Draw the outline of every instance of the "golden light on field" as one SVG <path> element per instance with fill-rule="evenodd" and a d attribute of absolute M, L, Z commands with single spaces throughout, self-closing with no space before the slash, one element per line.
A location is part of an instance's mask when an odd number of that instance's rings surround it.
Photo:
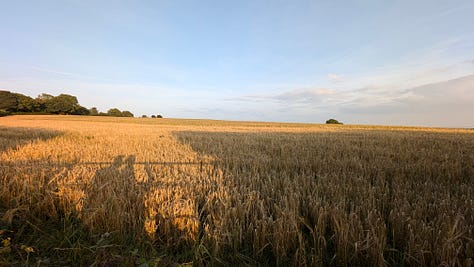
<path fill-rule="evenodd" d="M 75 221 L 92 235 L 115 235 L 121 245 L 133 242 L 146 242 L 176 261 L 192 262 L 198 265 L 216 264 L 309 265 L 443 265 L 469 264 L 474 257 L 474 132 L 470 130 L 424 128 L 260 123 L 161 119 L 136 119 L 64 116 L 13 116 L 0 119 L 0 215 L 8 226 L 16 221 L 27 222 L 40 229 L 45 221 Z M 54 244 L 56 251 L 67 251 L 75 242 Z M 98 253 L 88 264 L 105 261 Z M 189 255 L 172 258 L 183 251 L 189 251 Z"/>

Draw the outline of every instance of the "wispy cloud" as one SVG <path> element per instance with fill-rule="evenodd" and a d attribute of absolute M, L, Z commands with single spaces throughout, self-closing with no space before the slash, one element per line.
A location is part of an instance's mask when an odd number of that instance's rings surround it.
<path fill-rule="evenodd" d="M 282 91 L 271 94 L 260 94 L 248 95 L 226 99 L 230 101 L 257 103 L 262 106 L 270 106 L 276 112 L 285 113 L 306 120 L 319 114 L 334 114 L 339 117 L 348 119 L 355 123 L 360 123 L 367 117 L 375 118 L 385 116 L 388 123 L 409 124 L 409 120 L 414 124 L 472 127 L 474 123 L 474 118 L 466 125 L 466 114 L 474 114 L 474 74 L 410 87 L 398 87 L 394 84 L 388 86 L 384 84 L 380 85 L 374 84 L 363 87 L 343 90 L 332 88 L 298 88 L 291 90 Z M 448 117 L 457 117 L 462 122 L 450 121 Z M 430 70 L 434 74 L 443 70 Z"/>
<path fill-rule="evenodd" d="M 225 98 L 226 101 L 249 102 L 274 102 L 282 104 L 289 104 L 306 103 L 308 104 L 321 102 L 327 99 L 332 95 L 337 94 L 337 90 L 326 88 L 311 88 L 307 89 L 298 89 L 285 91 L 274 94 L 255 94 L 232 97 Z"/>
<path fill-rule="evenodd" d="M 289 91 L 278 94 L 272 97 L 275 101 L 276 100 L 284 102 L 303 103 L 312 103 L 324 101 L 324 100 L 337 93 L 334 89 L 320 88 L 315 88 L 313 89 L 302 89 Z"/>
<path fill-rule="evenodd" d="M 377 120 L 382 124 L 419 125 L 438 126 L 461 127 L 468 127 L 472 128 L 474 125 L 474 118 L 468 114 L 474 114 L 474 79 L 474 75 L 471 75 L 437 83 L 427 84 L 422 86 L 400 90 L 398 96 L 394 95 L 388 98 L 389 101 L 384 103 L 368 101 L 368 98 L 361 98 L 346 105 L 341 106 L 339 110 L 340 114 L 345 117 L 357 121 L 363 121 L 364 119 Z"/>

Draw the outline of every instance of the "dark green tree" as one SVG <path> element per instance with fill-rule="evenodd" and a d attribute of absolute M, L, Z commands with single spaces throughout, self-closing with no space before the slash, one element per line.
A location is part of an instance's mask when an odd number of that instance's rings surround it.
<path fill-rule="evenodd" d="M 110 116 L 116 117 L 120 117 L 122 116 L 122 112 L 118 109 L 116 108 L 112 108 L 108 110 L 107 115 Z"/>
<path fill-rule="evenodd" d="M 129 111 L 122 111 L 122 117 L 134 117 L 134 114 Z"/>
<path fill-rule="evenodd" d="M 35 99 L 39 106 L 39 111 L 42 112 L 49 112 L 45 109 L 47 109 L 47 103 L 53 99 L 54 97 L 54 96 L 49 94 L 43 93 L 42 94 L 37 96 L 36 99 Z"/>
<path fill-rule="evenodd" d="M 81 106 L 79 106 L 77 98 L 74 96 L 65 94 L 61 94 L 57 96 L 52 98 L 45 101 L 45 111 L 50 113 L 57 114 L 75 114 L 75 111 Z"/>
<path fill-rule="evenodd" d="M 49 94 L 43 93 L 39 95 L 38 94 L 37 99 L 42 101 L 46 101 L 50 100 L 54 98 L 54 96 Z"/>
<path fill-rule="evenodd" d="M 90 115 L 90 110 L 82 106 L 78 105 L 74 110 L 72 114 L 75 115 Z"/>
<path fill-rule="evenodd" d="M 22 94 L 16 93 L 15 92 L 15 97 L 16 95 L 18 104 L 17 106 L 17 112 L 31 112 L 29 113 L 41 111 L 41 106 L 39 102 L 31 97 Z"/>
<path fill-rule="evenodd" d="M 0 110 L 4 110 L 6 112 L 14 112 L 17 110 L 18 102 L 16 95 L 8 91 L 0 91 Z"/>
<path fill-rule="evenodd" d="M 97 108 L 96 107 L 92 107 L 89 111 L 89 115 L 94 116 L 98 116 L 99 114 L 99 112 Z"/>
<path fill-rule="evenodd" d="M 6 111 L 2 109 L 0 109 L 0 117 L 7 116 L 11 114 L 11 113 Z"/>
<path fill-rule="evenodd" d="M 338 121 L 335 119 L 330 119 L 326 121 L 326 124 L 343 124 L 343 123 Z"/>

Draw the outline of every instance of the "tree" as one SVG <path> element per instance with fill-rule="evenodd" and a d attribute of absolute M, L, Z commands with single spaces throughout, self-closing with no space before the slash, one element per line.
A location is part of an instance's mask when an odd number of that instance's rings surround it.
<path fill-rule="evenodd" d="M 75 115 L 90 115 L 90 110 L 82 106 L 78 105 L 74 110 L 72 114 Z"/>
<path fill-rule="evenodd" d="M 36 112 L 41 111 L 41 106 L 39 102 L 31 97 L 22 94 L 16 93 L 15 94 L 18 103 L 17 107 L 17 111 L 20 112 Z"/>
<path fill-rule="evenodd" d="M 57 114 L 74 114 L 76 110 L 80 107 L 77 98 L 74 96 L 65 94 L 61 94 L 59 95 L 51 98 L 47 98 L 44 103 L 45 103 L 45 111 L 50 113 Z"/>
<path fill-rule="evenodd" d="M 326 121 L 326 124 L 343 124 L 343 123 L 338 121 L 334 119 L 330 119 Z"/>
<path fill-rule="evenodd" d="M 143 115 L 140 117 L 144 118 L 147 118 L 147 115 Z"/>
<path fill-rule="evenodd" d="M 151 118 L 156 118 L 156 115 L 151 115 Z"/>
<path fill-rule="evenodd" d="M 17 110 L 18 101 L 16 95 L 8 91 L 0 91 L 0 109 L 5 111 L 6 112 L 13 112 Z"/>
<path fill-rule="evenodd" d="M 134 114 L 129 111 L 122 111 L 121 116 L 124 117 L 134 117 Z"/>
<path fill-rule="evenodd" d="M 92 107 L 89 111 L 89 115 L 94 116 L 98 116 L 99 114 L 99 112 L 97 108 L 96 107 Z"/>
<path fill-rule="evenodd" d="M 39 95 L 38 94 L 37 99 L 42 101 L 46 101 L 50 100 L 54 98 L 54 96 L 49 94 L 43 93 Z"/>
<path fill-rule="evenodd" d="M 39 106 L 38 111 L 43 112 L 49 112 L 47 111 L 46 110 L 46 106 L 48 101 L 52 100 L 55 97 L 49 94 L 43 93 L 42 94 L 37 96 L 36 99 L 35 99 Z"/>
<path fill-rule="evenodd" d="M 162 115 L 158 115 L 155 117 L 159 118 L 163 118 L 163 116 Z"/>
<path fill-rule="evenodd" d="M 116 117 L 120 117 L 122 116 L 122 112 L 118 109 L 116 108 L 112 108 L 108 110 L 107 115 L 110 116 Z"/>
<path fill-rule="evenodd" d="M 43 93 L 34 98 L 18 93 L 14 93 L 0 89 L 0 106 L 1 116 L 3 116 L 18 112 L 27 113 L 41 113 L 60 114 L 83 115 L 104 116 L 127 117 L 134 117 L 134 114 L 129 111 L 123 111 L 123 112 L 116 108 L 109 109 L 108 113 L 99 112 L 97 108 L 95 107 L 88 109 L 79 104 L 76 96 L 66 94 L 62 94 L 55 96 L 49 94 Z"/>
<path fill-rule="evenodd" d="M 5 111 L 7 110 L 0 109 L 0 117 L 6 116 L 11 114 L 10 113 L 10 112 Z"/>

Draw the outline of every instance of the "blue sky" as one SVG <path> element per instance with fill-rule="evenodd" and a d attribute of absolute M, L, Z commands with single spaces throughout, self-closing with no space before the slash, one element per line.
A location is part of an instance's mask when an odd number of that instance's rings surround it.
<path fill-rule="evenodd" d="M 162 114 L 167 117 L 270 121 L 315 122 L 320 123 L 331 117 L 353 124 L 420 125 L 474 128 L 474 1 L 382 1 L 370 0 L 344 1 L 110 1 L 75 0 L 47 1 L 2 1 L 0 11 L 0 88 L 33 96 L 44 92 L 53 94 L 66 93 L 76 95 L 83 106 L 95 106 L 104 111 L 112 107 L 130 110 L 136 115 Z"/>

